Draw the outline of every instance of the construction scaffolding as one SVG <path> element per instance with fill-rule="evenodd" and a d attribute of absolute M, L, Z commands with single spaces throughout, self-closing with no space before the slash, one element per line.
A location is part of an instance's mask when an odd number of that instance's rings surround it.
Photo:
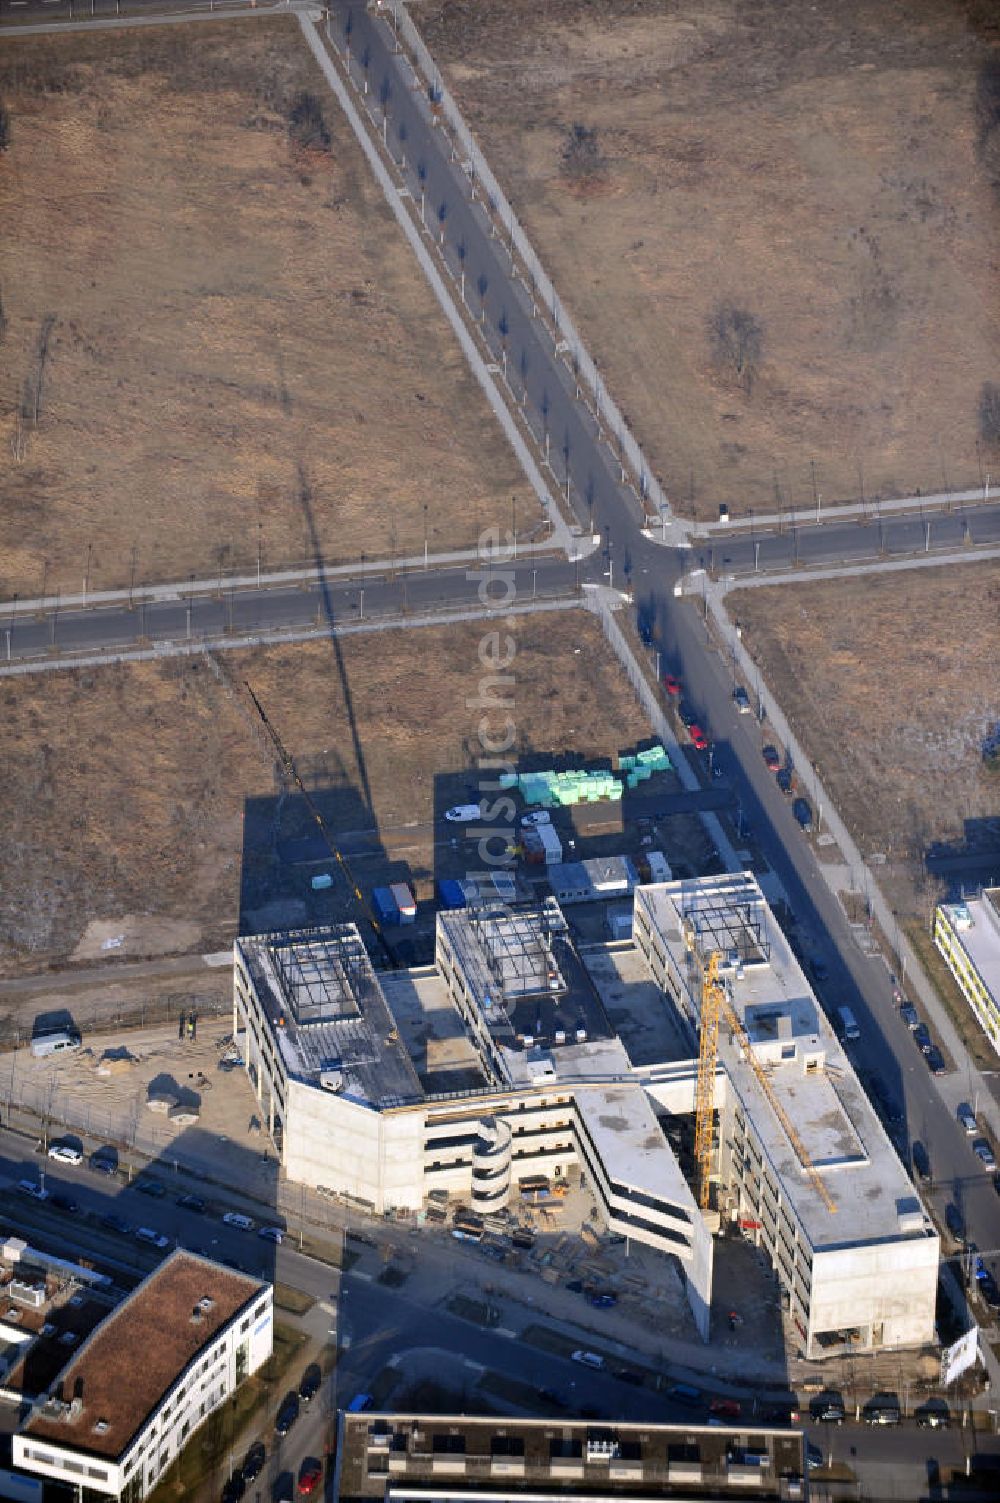
<path fill-rule="evenodd" d="M 710 1208 L 710 1182 L 714 1141 L 715 1100 L 714 1095 L 718 1050 L 719 1017 L 725 996 L 724 986 L 719 979 L 719 954 L 713 951 L 702 974 L 699 1044 L 699 1062 L 696 1089 L 695 1157 L 697 1166 L 699 1207 L 704 1211 Z"/>

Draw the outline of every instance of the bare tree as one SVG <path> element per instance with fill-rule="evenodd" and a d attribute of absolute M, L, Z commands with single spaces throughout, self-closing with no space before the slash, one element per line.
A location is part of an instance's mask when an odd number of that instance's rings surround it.
<path fill-rule="evenodd" d="M 562 148 L 560 165 L 563 175 L 572 181 L 585 182 L 601 175 L 607 165 L 599 147 L 597 130 L 575 122 L 568 132 Z"/>
<path fill-rule="evenodd" d="M 993 448 L 1000 448 L 1000 386 L 986 381 L 981 388 L 979 419 L 980 435 L 983 443 Z"/>
<path fill-rule="evenodd" d="M 5 152 L 9 149 L 11 142 L 11 119 L 9 111 L 0 99 L 0 152 Z"/>
<path fill-rule="evenodd" d="M 750 394 L 763 351 L 763 328 L 754 315 L 727 302 L 717 305 L 709 320 L 709 331 L 715 360 L 722 366 L 731 367 L 743 389 Z"/>

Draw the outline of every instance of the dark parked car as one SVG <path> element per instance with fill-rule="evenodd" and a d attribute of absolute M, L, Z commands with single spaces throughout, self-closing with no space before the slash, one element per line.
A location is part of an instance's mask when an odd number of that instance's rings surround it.
<path fill-rule="evenodd" d="M 600 1291 L 592 1293 L 588 1296 L 589 1302 L 594 1308 L 611 1308 L 617 1304 L 617 1297 L 614 1293 Z"/>
<path fill-rule="evenodd" d="M 299 1401 L 296 1393 L 289 1393 L 282 1402 L 277 1414 L 275 1424 L 276 1433 L 280 1436 L 287 1435 L 295 1423 L 299 1415 Z"/>
<path fill-rule="evenodd" d="M 116 1175 L 118 1167 L 117 1154 L 112 1150 L 104 1149 L 95 1151 L 90 1160 L 90 1167 L 97 1172 L 110 1176 Z"/>
<path fill-rule="evenodd" d="M 226 1481 L 221 1494 L 221 1503 L 239 1503 L 244 1496 L 245 1490 L 245 1484 L 240 1472 L 236 1472 Z"/>
<path fill-rule="evenodd" d="M 798 797 L 793 804 L 793 815 L 805 832 L 811 832 L 813 825 L 813 818 L 811 806 L 806 798 Z"/>
<path fill-rule="evenodd" d="M 921 1181 L 928 1181 L 931 1177 L 931 1172 L 929 1156 L 926 1147 L 918 1140 L 914 1140 L 911 1152 L 914 1170 Z"/>
<path fill-rule="evenodd" d="M 155 1199 L 163 1198 L 166 1192 L 163 1184 L 157 1180 L 140 1178 L 135 1181 L 133 1186 L 138 1192 Z"/>
<path fill-rule="evenodd" d="M 902 1419 L 898 1398 L 893 1394 L 884 1393 L 873 1396 L 862 1408 L 862 1420 L 867 1424 L 877 1426 L 898 1426 Z"/>
<path fill-rule="evenodd" d="M 915 1411 L 915 1419 L 917 1426 L 925 1428 L 944 1429 L 949 1427 L 950 1421 L 950 1412 L 946 1403 L 942 1400 L 930 1400 Z"/>
<path fill-rule="evenodd" d="M 933 1075 L 940 1077 L 947 1073 L 947 1066 L 943 1055 L 937 1046 L 932 1045 L 925 1056 L 928 1067 Z"/>
<path fill-rule="evenodd" d="M 912 1002 L 904 1001 L 900 1007 L 900 1016 L 904 1022 L 911 1031 L 915 1030 L 919 1024 L 919 1016 L 915 1007 Z"/>
<path fill-rule="evenodd" d="M 308 1404 L 319 1391 L 322 1379 L 321 1370 L 317 1364 L 313 1364 L 306 1369 L 299 1386 L 298 1394 L 303 1403 Z"/>
<path fill-rule="evenodd" d="M 681 697 L 678 707 L 678 715 L 684 725 L 689 727 L 697 722 L 697 713 L 691 704 L 686 700 Z"/>
<path fill-rule="evenodd" d="M 781 765 L 780 755 L 776 747 L 772 745 L 768 745 L 763 748 L 762 754 L 764 762 L 768 769 L 776 773 L 779 769 Z"/>
<path fill-rule="evenodd" d="M 927 1025 L 919 1022 L 913 1030 L 913 1034 L 914 1040 L 922 1052 L 926 1054 L 932 1046 L 932 1042 Z"/>
<path fill-rule="evenodd" d="M 62 1193 L 55 1193 L 51 1196 L 50 1204 L 54 1207 L 68 1214 L 76 1214 L 79 1210 L 79 1204 L 71 1197 Z"/>
<path fill-rule="evenodd" d="M 949 1202 L 945 1210 L 945 1218 L 947 1229 L 956 1240 L 963 1240 L 965 1231 L 964 1218 L 960 1209 L 954 1202 Z"/>
<path fill-rule="evenodd" d="M 793 774 L 790 768 L 785 767 L 778 770 L 776 774 L 776 783 L 780 790 L 785 794 L 790 796 L 793 791 Z"/>
<path fill-rule="evenodd" d="M 177 1199 L 176 1203 L 179 1208 L 185 1209 L 200 1214 L 204 1212 L 206 1208 L 206 1202 L 201 1198 L 192 1194 L 184 1194 Z"/>
<path fill-rule="evenodd" d="M 846 1413 L 842 1396 L 836 1392 L 831 1391 L 815 1396 L 810 1403 L 810 1416 L 813 1421 L 825 1423 L 843 1424 Z"/>
<path fill-rule="evenodd" d="M 119 1216 L 113 1213 L 108 1213 L 101 1216 L 100 1221 L 103 1226 L 122 1235 L 128 1235 L 131 1231 L 131 1226 Z"/>
<path fill-rule="evenodd" d="M 642 1386 L 644 1383 L 644 1375 L 640 1372 L 628 1367 L 624 1367 L 615 1370 L 614 1376 L 620 1381 L 636 1386 Z"/>
<path fill-rule="evenodd" d="M 258 1441 L 253 1444 L 248 1451 L 242 1467 L 242 1475 L 244 1483 L 248 1484 L 256 1479 L 263 1470 L 266 1460 L 266 1449 L 263 1442 Z"/>

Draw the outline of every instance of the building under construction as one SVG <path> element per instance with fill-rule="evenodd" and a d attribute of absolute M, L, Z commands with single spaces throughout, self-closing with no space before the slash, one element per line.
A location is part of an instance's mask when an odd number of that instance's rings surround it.
<path fill-rule="evenodd" d="M 899 1349 L 933 1342 L 939 1239 L 871 1104 L 751 874 L 726 874 L 640 889 L 635 896 L 634 937 L 660 987 L 699 1032 L 703 1046 L 717 1029 L 714 1045 L 701 1050 L 696 1093 L 699 1201 L 766 1249 L 808 1358 L 846 1349 Z"/>
<path fill-rule="evenodd" d="M 602 965 L 622 964 L 622 947 L 577 950 L 556 900 L 524 905 L 489 903 L 438 914 L 435 966 L 376 975 L 354 925 L 240 938 L 235 945 L 234 1029 L 266 1122 L 291 1179 L 325 1189 L 376 1212 L 418 1211 L 443 1195 L 456 1195 L 483 1217 L 508 1207 L 531 1177 L 580 1168 L 608 1229 L 670 1256 L 681 1276 L 697 1330 L 709 1337 L 714 1233 L 735 1226 L 768 1253 L 806 1354 L 922 1345 L 933 1340 L 939 1239 L 752 874 L 731 874 L 641 887 L 635 893 L 634 950 L 605 993 Z M 672 1118 L 695 1117 L 695 1167 L 685 1173 L 671 1144 Z"/>

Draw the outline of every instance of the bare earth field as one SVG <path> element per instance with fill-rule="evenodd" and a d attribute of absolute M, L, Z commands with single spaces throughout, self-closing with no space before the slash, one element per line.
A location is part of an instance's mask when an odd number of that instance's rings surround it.
<path fill-rule="evenodd" d="M 736 592 L 729 597 L 730 613 L 740 619 L 748 645 L 863 852 L 886 853 L 885 882 L 901 912 L 927 918 L 929 902 L 940 890 L 924 873 L 923 855 L 934 840 L 963 845 L 978 819 L 1000 818 L 1000 779 L 984 770 L 981 743 L 997 719 L 1000 690 L 997 623 L 1000 619 L 1000 563 L 987 563 Z"/>
<path fill-rule="evenodd" d="M 996 296 L 1000 207 L 1000 11 L 988 0 L 842 0 L 834 6 L 782 0 L 423 0 L 413 14 L 607 381 L 677 507 L 708 518 L 720 500 L 743 513 L 852 497 L 902 494 L 975 484 L 1000 456 L 1000 301 Z"/>
<path fill-rule="evenodd" d="M 0 95 L 11 116 L 11 148 L 0 155 L 0 595 L 77 590 L 127 585 L 134 566 L 137 582 L 213 575 L 221 567 L 277 567 L 323 554 L 329 560 L 421 551 L 426 522 L 431 549 L 468 545 L 489 520 L 506 521 L 516 492 L 525 518 L 536 513 L 523 477 L 292 18 L 275 19 L 54 38 L 5 38 L 0 63 Z M 330 146 L 300 144 L 303 94 L 318 102 Z"/>
<path fill-rule="evenodd" d="M 15 974 L 55 961 L 98 954 L 102 938 L 126 935 L 125 956 L 225 948 L 238 930 L 245 865 L 272 862 L 277 844 L 309 835 L 312 826 L 298 799 L 287 799 L 275 778 L 274 757 L 240 688 L 249 679 L 338 837 L 379 827 L 375 845 L 399 856 L 424 897 L 433 877 L 433 817 L 477 787 L 479 709 L 467 707 L 485 675 L 477 652 L 488 622 L 351 637 L 342 641 L 343 682 L 334 647 L 328 643 L 225 654 L 215 666 L 203 657 L 7 680 L 0 690 L 6 751 L 5 818 L 0 829 L 0 972 Z M 650 731 L 593 617 L 579 610 L 514 619 L 513 701 L 517 740 L 513 756 L 607 757 Z M 300 877 L 305 900 L 328 901 L 324 893 L 310 894 L 308 866 Z M 358 862 L 359 881 L 369 886 L 371 866 Z M 490 721 L 495 735 L 502 729 L 502 715 Z"/>

